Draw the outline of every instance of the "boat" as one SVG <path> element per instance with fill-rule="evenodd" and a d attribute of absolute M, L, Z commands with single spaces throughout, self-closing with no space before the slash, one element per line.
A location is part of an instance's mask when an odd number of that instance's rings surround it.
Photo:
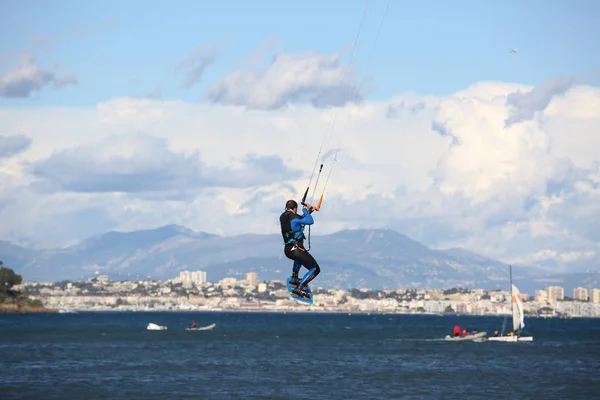
<path fill-rule="evenodd" d="M 481 342 L 485 340 L 486 338 L 486 332 L 479 332 L 475 334 L 469 334 L 465 336 L 454 336 L 446 335 L 445 339 L 443 340 L 450 341 L 468 341 Z"/>
<path fill-rule="evenodd" d="M 492 336 L 488 338 L 489 341 L 510 342 L 526 342 L 533 341 L 533 336 L 523 336 L 521 333 L 525 325 L 524 321 L 523 302 L 522 295 L 517 287 L 512 283 L 512 266 L 509 266 L 510 276 L 510 289 L 511 295 L 512 319 L 513 331 L 504 336 L 502 331 L 501 336 Z"/>
<path fill-rule="evenodd" d="M 185 328 L 185 330 L 194 331 L 202 331 L 211 330 L 217 325 L 214 323 L 209 325 L 201 327 L 197 327 L 193 328 L 189 327 Z"/>
<path fill-rule="evenodd" d="M 146 329 L 149 330 L 167 330 L 167 326 L 163 326 L 152 323 L 149 323 Z"/>

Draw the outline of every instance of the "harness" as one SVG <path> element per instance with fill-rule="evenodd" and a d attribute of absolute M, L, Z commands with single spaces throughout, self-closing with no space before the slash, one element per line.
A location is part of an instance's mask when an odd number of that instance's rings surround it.
<path fill-rule="evenodd" d="M 296 247 L 300 249 L 302 248 L 302 242 L 305 237 L 303 231 L 303 227 L 298 231 L 293 231 L 291 225 L 291 221 L 302 217 L 290 210 L 286 210 L 280 217 L 281 231 L 284 243 L 284 245 L 292 244 Z"/>

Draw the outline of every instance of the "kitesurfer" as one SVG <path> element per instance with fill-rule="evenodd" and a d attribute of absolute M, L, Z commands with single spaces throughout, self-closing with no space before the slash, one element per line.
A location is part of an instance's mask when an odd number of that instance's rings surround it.
<path fill-rule="evenodd" d="M 309 299 L 309 295 L 305 289 L 308 285 L 320 272 L 320 268 L 318 264 L 311 254 L 304 247 L 304 226 L 314 224 L 312 213 L 315 209 L 312 205 L 306 204 L 303 208 L 303 215 L 297 214 L 298 205 L 295 200 L 287 200 L 285 210 L 280 216 L 281 231 L 284 242 L 284 253 L 287 258 L 294 261 L 290 284 L 296 286 L 291 293 Z M 298 274 L 301 266 L 303 266 L 309 270 L 300 281 Z"/>

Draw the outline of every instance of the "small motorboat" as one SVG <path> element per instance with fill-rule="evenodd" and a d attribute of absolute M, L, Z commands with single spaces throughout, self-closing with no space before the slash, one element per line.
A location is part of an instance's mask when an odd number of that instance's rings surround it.
<path fill-rule="evenodd" d="M 152 323 L 149 323 L 146 329 L 149 330 L 167 330 L 167 326 L 163 326 Z"/>
<path fill-rule="evenodd" d="M 214 323 L 209 325 L 201 327 L 195 327 L 193 328 L 189 327 L 185 328 L 185 330 L 196 331 L 202 331 L 211 330 L 217 325 Z"/>

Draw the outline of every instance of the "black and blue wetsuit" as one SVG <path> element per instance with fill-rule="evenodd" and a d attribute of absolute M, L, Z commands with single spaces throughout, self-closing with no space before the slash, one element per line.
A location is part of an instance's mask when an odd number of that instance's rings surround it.
<path fill-rule="evenodd" d="M 297 286 L 293 292 L 305 296 L 304 288 L 320 273 L 320 268 L 317 262 L 307 250 L 303 247 L 304 233 L 304 226 L 313 224 L 314 220 L 307 208 L 303 208 L 303 216 L 299 215 L 291 210 L 287 210 L 280 216 L 281 230 L 284 242 L 284 253 L 287 258 L 294 261 L 293 266 L 292 279 L 290 283 Z M 301 280 L 298 278 L 299 270 L 302 265 L 309 270 Z"/>

